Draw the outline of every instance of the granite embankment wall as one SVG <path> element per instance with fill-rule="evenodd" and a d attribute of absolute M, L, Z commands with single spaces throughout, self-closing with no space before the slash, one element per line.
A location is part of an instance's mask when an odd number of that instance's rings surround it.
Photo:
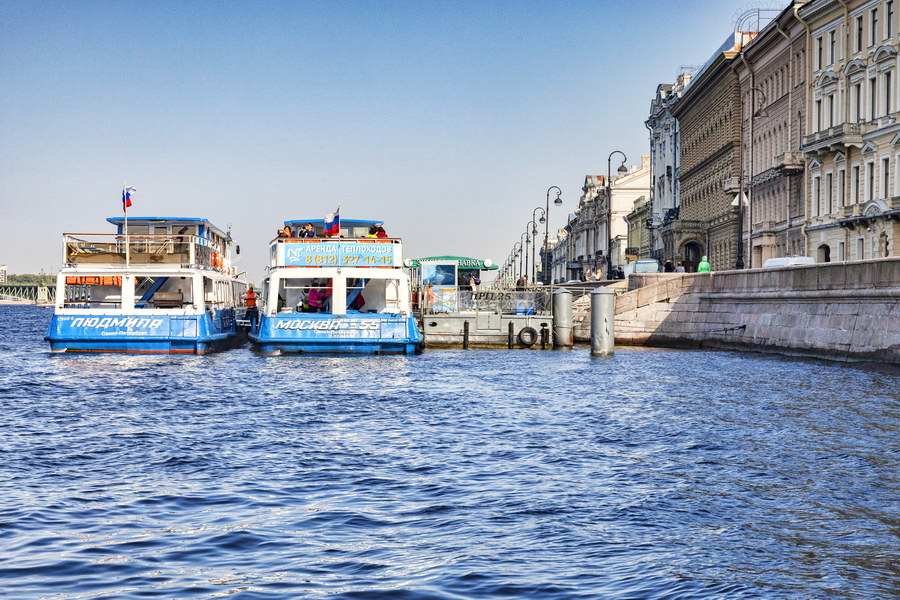
<path fill-rule="evenodd" d="M 617 344 L 746 350 L 848 361 L 866 360 L 900 364 L 900 258 L 859 262 L 833 263 L 794 267 L 688 274 L 632 275 L 629 279 L 629 291 L 617 296 L 615 330 Z M 576 324 L 576 340 L 590 341 L 589 317 Z M 574 310 L 582 313 L 590 310 L 585 298 L 578 301 Z"/>

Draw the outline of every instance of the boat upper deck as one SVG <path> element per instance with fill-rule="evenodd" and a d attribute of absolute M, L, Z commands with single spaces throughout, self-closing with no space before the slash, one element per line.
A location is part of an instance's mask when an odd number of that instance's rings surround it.
<path fill-rule="evenodd" d="M 338 234 L 330 235 L 324 234 L 325 220 L 289 220 L 284 222 L 289 233 L 279 232 L 279 236 L 270 242 L 270 254 L 269 269 L 282 268 L 339 268 L 343 267 L 400 269 L 403 265 L 402 243 L 399 238 L 387 237 L 380 221 L 341 219 Z"/>
<path fill-rule="evenodd" d="M 233 241 L 231 237 L 205 219 L 193 218 L 128 218 L 127 223 L 127 236 L 124 218 L 109 218 L 109 222 L 117 226 L 116 233 L 105 234 L 93 233 L 64 233 L 63 263 L 71 267 L 82 265 L 99 266 L 116 266 L 128 264 L 136 269 L 145 266 L 165 266 L 191 268 L 204 268 L 229 272 L 232 268 L 228 250 Z"/>

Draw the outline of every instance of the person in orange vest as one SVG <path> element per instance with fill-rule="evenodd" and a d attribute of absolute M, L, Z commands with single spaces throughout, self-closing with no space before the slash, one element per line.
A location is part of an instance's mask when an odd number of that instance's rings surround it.
<path fill-rule="evenodd" d="M 246 310 L 245 314 L 246 318 L 250 320 L 250 328 L 254 329 L 258 320 L 257 296 L 251 283 L 248 287 L 246 292 L 242 296 Z"/>

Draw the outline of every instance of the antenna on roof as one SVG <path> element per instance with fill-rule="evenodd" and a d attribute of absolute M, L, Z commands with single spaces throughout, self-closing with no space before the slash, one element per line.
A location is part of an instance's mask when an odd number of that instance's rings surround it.
<path fill-rule="evenodd" d="M 748 8 L 744 8 L 742 13 L 739 8 L 735 15 L 733 22 L 735 31 L 746 32 L 759 32 L 783 10 L 783 6 L 775 7 L 775 2 L 766 2 L 758 1 L 750 4 Z"/>

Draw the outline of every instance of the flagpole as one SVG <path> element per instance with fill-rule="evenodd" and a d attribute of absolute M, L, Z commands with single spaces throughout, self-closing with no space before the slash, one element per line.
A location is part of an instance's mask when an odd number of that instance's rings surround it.
<path fill-rule="evenodd" d="M 123 184 L 123 192 L 122 190 L 123 197 L 124 227 L 125 234 L 126 256 L 126 274 L 128 270 L 130 265 L 130 250 L 128 228 L 127 224 L 128 220 L 127 215 L 127 204 L 126 200 L 127 196 L 127 184 Z"/>

